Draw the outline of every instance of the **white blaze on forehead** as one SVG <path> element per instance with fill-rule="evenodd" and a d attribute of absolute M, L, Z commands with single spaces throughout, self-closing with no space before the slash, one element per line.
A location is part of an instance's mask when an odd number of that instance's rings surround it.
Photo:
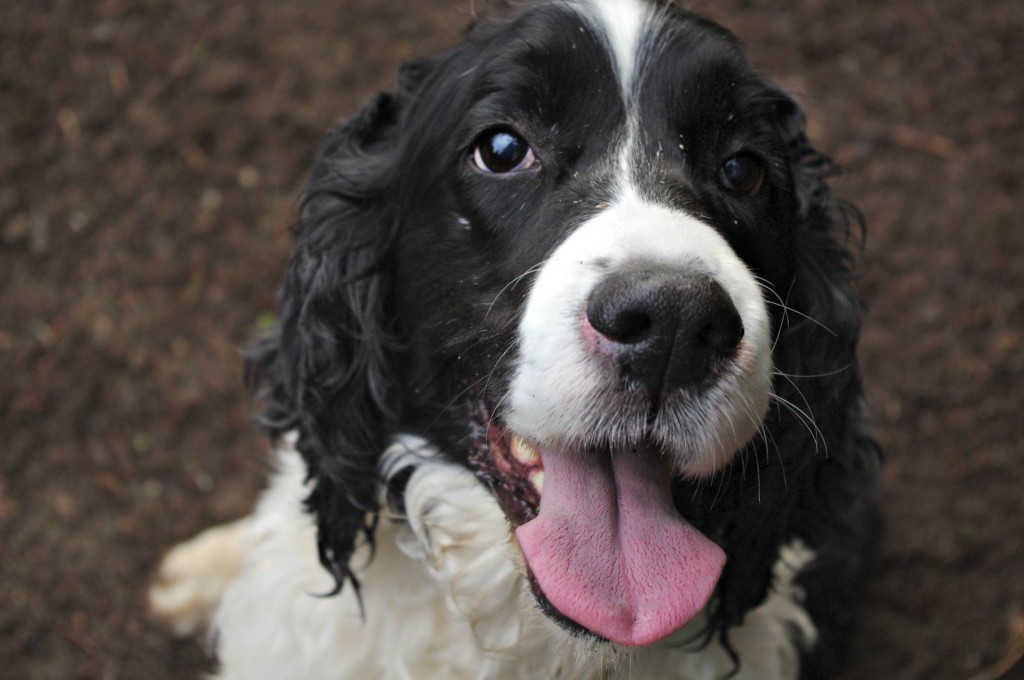
<path fill-rule="evenodd" d="M 590 28 L 606 45 L 618 79 L 619 87 L 626 113 L 626 121 L 622 136 L 609 157 L 615 163 L 616 169 L 615 193 L 621 197 L 636 195 L 634 166 L 636 162 L 637 144 L 642 132 L 636 102 L 637 82 L 646 42 L 650 40 L 649 35 L 665 17 L 664 10 L 660 10 L 650 0 L 569 0 L 569 4 L 586 20 Z"/>
<path fill-rule="evenodd" d="M 654 17 L 654 10 L 650 3 L 643 0 L 573 0 L 572 5 L 589 20 L 595 30 L 606 39 L 619 79 L 622 92 L 628 104 L 631 95 L 638 58 L 644 38 Z"/>

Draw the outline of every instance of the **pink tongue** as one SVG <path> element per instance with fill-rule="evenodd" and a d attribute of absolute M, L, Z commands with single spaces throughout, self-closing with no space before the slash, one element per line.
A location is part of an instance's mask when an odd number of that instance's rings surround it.
<path fill-rule="evenodd" d="M 549 601 L 563 615 L 598 635 L 624 645 L 648 645 L 671 634 L 693 619 L 706 605 L 724 566 L 725 554 L 720 548 L 687 523 L 675 509 L 671 499 L 667 465 L 649 452 L 621 451 L 608 458 L 598 454 L 544 450 L 543 454 L 544 484 L 538 516 L 518 528 L 516 534 L 532 574 Z"/>

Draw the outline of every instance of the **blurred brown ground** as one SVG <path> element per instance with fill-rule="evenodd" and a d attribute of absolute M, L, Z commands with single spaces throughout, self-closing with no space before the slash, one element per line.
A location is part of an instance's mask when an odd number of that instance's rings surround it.
<path fill-rule="evenodd" d="M 161 551 L 203 527 L 247 512 L 266 472 L 263 440 L 252 425 L 241 383 L 239 350 L 273 312 L 274 292 L 289 249 L 287 226 L 307 167 L 323 130 L 391 81 L 397 63 L 448 46 L 471 16 L 469 0 L 202 1 L 144 0 L 6 0 L 0 8 L 0 671 L 4 678 L 192 678 L 210 667 L 196 643 L 175 641 L 146 620 L 142 594 Z M 794 92 L 810 114 L 812 138 L 849 167 L 837 190 L 861 206 L 870 223 L 862 289 L 870 307 L 862 348 L 868 390 L 886 452 L 886 534 L 868 592 L 847 678 L 980 679 L 1024 638 L 1024 223 L 1024 4 L 1020 0 L 897 2 L 692 0 L 689 5 L 729 25 L 741 38 L 764 73 Z"/>

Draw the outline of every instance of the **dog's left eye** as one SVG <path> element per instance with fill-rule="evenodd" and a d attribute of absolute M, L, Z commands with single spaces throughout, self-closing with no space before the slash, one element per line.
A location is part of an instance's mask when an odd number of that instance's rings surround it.
<path fill-rule="evenodd" d="M 506 129 L 499 129 L 486 132 L 478 139 L 473 155 L 473 161 L 477 168 L 485 172 L 493 174 L 505 174 L 525 170 L 533 166 L 536 161 L 536 157 L 532 149 L 525 139 L 513 131 Z"/>
<path fill-rule="evenodd" d="M 762 161 L 752 153 L 742 152 L 731 157 L 724 162 L 719 171 L 719 179 L 724 188 L 751 198 L 760 192 L 765 178 L 765 170 Z"/>

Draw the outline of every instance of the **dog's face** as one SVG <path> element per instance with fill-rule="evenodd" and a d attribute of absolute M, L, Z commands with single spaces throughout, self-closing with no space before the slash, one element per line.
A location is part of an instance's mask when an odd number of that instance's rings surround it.
<path fill-rule="evenodd" d="M 512 521 L 539 593 L 559 614 L 619 643 L 647 643 L 676 629 L 703 607 L 721 570 L 722 551 L 671 510 L 671 478 L 706 479 L 729 462 L 759 428 L 771 394 L 771 323 L 762 288 L 785 291 L 791 268 L 796 207 L 775 102 L 727 37 L 686 17 L 620 2 L 544 7 L 498 30 L 479 30 L 476 40 L 434 65 L 408 115 L 410 136 L 401 165 L 417 169 L 405 180 L 409 204 L 399 211 L 397 307 L 432 355 L 421 369 L 431 382 L 457 376 L 443 396 L 476 398 L 487 435 L 476 442 L 488 452 L 472 460 L 491 480 Z M 665 554 L 650 555 L 653 540 Z"/>
<path fill-rule="evenodd" d="M 627 645 L 648 644 L 677 630 L 705 607 L 734 552 L 765 518 L 740 522 L 746 466 L 760 470 L 763 458 L 749 451 L 778 444 L 767 432 L 784 334 L 782 309 L 826 294 L 796 292 L 816 282 L 800 278 L 801 230 L 808 230 L 809 198 L 820 186 L 800 187 L 803 139 L 793 102 L 758 77 L 726 31 L 671 6 L 634 0 L 547 1 L 475 27 L 456 50 L 409 68 L 397 93 L 381 98 L 334 134 L 314 173 L 303 231 L 286 286 L 281 344 L 270 353 L 278 363 L 277 426 L 300 426 L 300 445 L 319 483 L 310 504 L 319 515 L 324 561 L 346 575 L 345 561 L 373 498 L 374 452 L 389 435 L 412 430 L 473 469 L 491 488 L 515 532 L 538 603 L 569 626 Z M 767 530 L 760 549 L 770 554 L 782 536 Z M 763 595 L 768 575 L 738 587 Z M 779 483 L 766 473 L 764 494 Z"/>
<path fill-rule="evenodd" d="M 692 19 L 632 2 L 545 6 L 498 30 L 479 29 L 477 39 L 432 65 L 409 112 L 401 165 L 414 170 L 404 180 L 395 293 L 399 314 L 432 350 L 444 352 L 458 339 L 453 369 L 468 390 L 481 394 L 492 416 L 526 440 L 543 447 L 612 449 L 654 445 L 680 474 L 704 476 L 725 464 L 753 433 L 765 411 L 770 384 L 770 322 L 761 287 L 785 293 L 793 267 L 793 233 L 797 219 L 785 142 L 778 128 L 778 96 L 759 81 L 728 37 Z M 616 11 L 634 22 L 623 26 Z"/>

